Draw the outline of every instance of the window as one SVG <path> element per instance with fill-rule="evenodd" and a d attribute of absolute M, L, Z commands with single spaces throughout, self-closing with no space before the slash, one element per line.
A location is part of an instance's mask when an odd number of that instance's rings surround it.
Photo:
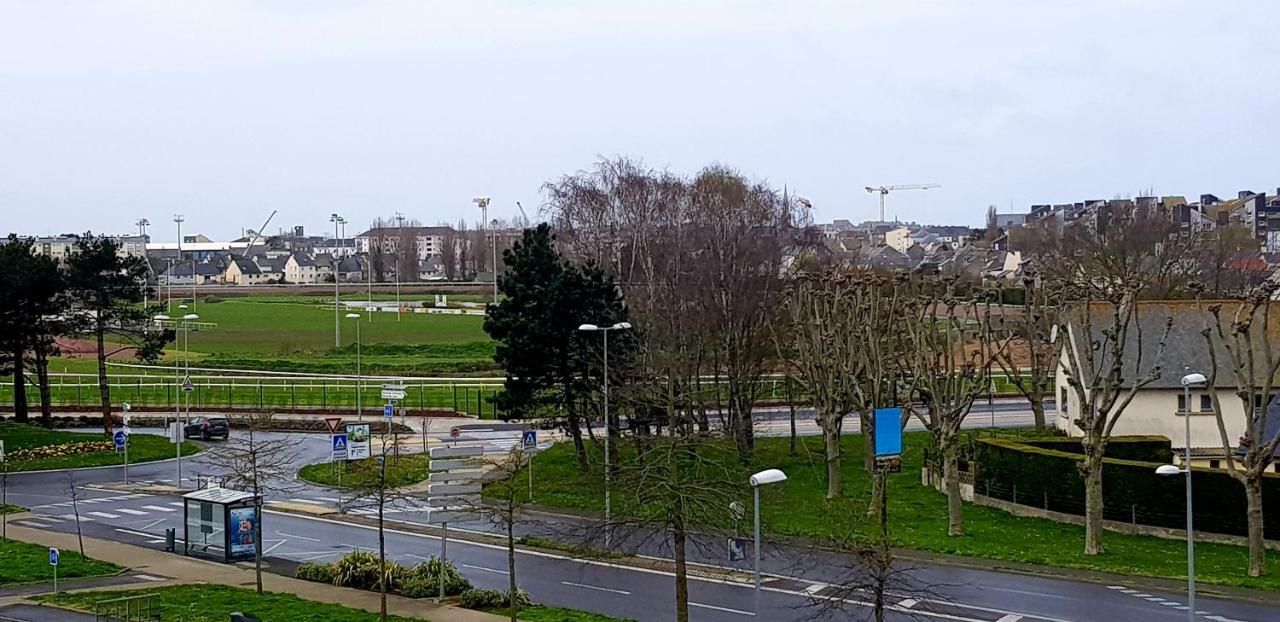
<path fill-rule="evenodd" d="M 1200 411 L 1205 412 L 1212 412 L 1213 410 L 1212 399 L 1211 395 L 1207 394 L 1200 395 Z"/>
<path fill-rule="evenodd" d="M 1220 468 L 1220 460 L 1218 459 L 1211 459 L 1210 462 L 1210 467 L 1215 469 Z"/>
<path fill-rule="evenodd" d="M 1185 395 L 1181 393 L 1177 395 L 1177 411 L 1180 413 L 1184 413 L 1187 409 Z"/>
<path fill-rule="evenodd" d="M 1060 390 L 1059 407 L 1060 411 L 1064 414 L 1069 414 L 1068 403 L 1068 391 L 1066 387 L 1062 387 Z"/>

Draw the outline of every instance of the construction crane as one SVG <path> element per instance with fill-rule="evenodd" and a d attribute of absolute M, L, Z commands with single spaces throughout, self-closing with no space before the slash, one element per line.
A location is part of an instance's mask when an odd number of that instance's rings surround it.
<path fill-rule="evenodd" d="M 926 184 L 915 184 L 880 186 L 876 187 L 868 186 L 864 187 L 867 193 L 879 193 L 880 213 L 880 222 L 885 222 L 885 196 L 891 192 L 897 191 L 918 190 L 927 190 L 941 187 L 939 184 L 930 183 Z"/>

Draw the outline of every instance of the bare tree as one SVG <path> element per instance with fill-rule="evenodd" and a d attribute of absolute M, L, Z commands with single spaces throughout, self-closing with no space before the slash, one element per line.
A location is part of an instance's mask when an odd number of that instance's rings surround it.
<path fill-rule="evenodd" d="M 1036 432 L 1043 432 L 1046 427 L 1045 400 L 1052 396 L 1053 380 L 1061 353 L 1060 346 L 1063 342 L 1051 338 L 1063 304 L 1057 291 L 1036 271 L 1032 268 L 1021 279 L 1023 301 L 1020 309 L 1011 309 L 992 318 L 993 328 L 1003 336 L 1014 341 L 997 353 L 996 362 L 1020 395 L 1029 402 L 1033 415 Z"/>
<path fill-rule="evenodd" d="M 788 337 L 791 342 L 785 349 L 793 358 L 789 363 L 802 381 L 816 411 L 817 423 L 822 430 L 827 471 L 827 499 L 843 496 L 841 473 L 841 436 L 845 414 L 858 412 L 867 450 L 864 465 L 871 472 L 874 453 L 871 445 L 874 432 L 873 412 L 876 407 L 890 406 L 895 396 L 893 371 L 897 349 L 891 342 L 899 319 L 896 287 L 890 278 L 860 269 L 833 268 L 817 274 L 801 274 L 796 276 L 785 299 Z"/>
<path fill-rule="evenodd" d="M 1230 294 L 1248 296 L 1250 290 L 1266 277 L 1266 263 L 1259 255 L 1260 245 L 1249 229 L 1239 224 L 1230 224 L 1207 233 L 1200 242 L 1201 278 L 1209 286 L 1214 297 Z"/>
<path fill-rule="evenodd" d="M 293 466 L 297 453 L 295 441 L 285 438 L 263 438 L 258 432 L 268 428 L 272 417 L 271 413 L 244 416 L 241 421 L 246 434 L 229 436 L 226 442 L 209 453 L 206 459 L 211 466 L 222 474 L 224 486 L 250 492 L 255 495 L 259 516 L 262 511 L 262 496 L 269 492 L 289 492 L 299 488 L 294 476 Z M 263 537 L 259 522 L 254 558 L 256 587 L 258 594 L 262 593 L 262 560 Z"/>
<path fill-rule="evenodd" d="M 953 296 L 955 282 L 949 278 L 927 280 L 917 284 L 914 298 L 905 305 L 909 315 L 903 331 L 908 335 L 909 346 L 901 350 L 904 368 L 910 372 L 917 395 L 926 412 L 910 409 L 928 431 L 943 459 L 943 473 L 948 505 L 948 536 L 958 536 L 964 533 L 963 506 L 960 491 L 958 445 L 961 428 L 976 398 L 986 390 L 990 381 L 990 368 L 999 352 L 1007 348 L 1007 340 L 994 341 L 990 328 L 991 305 L 974 297 L 959 299 Z"/>
<path fill-rule="evenodd" d="M 485 459 L 490 468 L 486 472 L 486 486 L 495 502 L 479 502 L 468 504 L 465 511 L 487 521 L 501 532 L 506 538 L 507 559 L 509 620 L 517 622 L 518 609 L 524 597 L 518 587 L 516 557 L 516 539 L 514 532 L 516 526 L 526 521 L 520 510 L 529 501 L 526 490 L 526 477 L 534 452 L 526 449 L 519 445 L 514 445 L 506 456 Z"/>
<path fill-rule="evenodd" d="M 1249 550 L 1248 575 L 1256 578 L 1266 573 L 1262 488 L 1262 476 L 1273 462 L 1280 443 L 1280 431 L 1272 431 L 1273 391 L 1280 368 L 1280 355 L 1277 351 L 1280 328 L 1272 325 L 1275 295 L 1280 288 L 1280 284 L 1269 280 L 1250 291 L 1246 299 L 1227 305 L 1198 303 L 1206 323 L 1202 331 L 1210 361 L 1207 386 L 1216 420 L 1228 473 L 1244 486 L 1247 503 L 1246 509 Z M 1243 419 L 1243 434 L 1235 445 L 1228 436 L 1224 414 L 1223 401 L 1237 400 Z M 1230 377 L 1219 382 L 1219 366 L 1225 362 Z"/>
<path fill-rule="evenodd" d="M 459 278 L 459 269 L 458 264 L 462 241 L 458 231 L 449 226 L 442 236 L 442 244 L 440 252 L 440 262 L 446 280 L 453 281 Z M 442 227 L 448 226 L 442 223 Z"/>
<path fill-rule="evenodd" d="M 70 471 L 65 471 L 64 476 L 65 486 L 72 503 L 74 517 L 79 551 L 81 556 L 85 556 L 81 526 L 81 522 L 78 508 L 79 492 L 74 479 L 74 474 Z"/>

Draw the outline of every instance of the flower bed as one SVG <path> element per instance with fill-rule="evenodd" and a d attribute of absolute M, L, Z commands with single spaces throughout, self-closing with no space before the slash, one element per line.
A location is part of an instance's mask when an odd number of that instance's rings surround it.
<path fill-rule="evenodd" d="M 106 441 L 84 441 L 46 445 L 38 447 L 17 450 L 9 453 L 8 459 L 15 462 L 65 457 L 70 456 L 114 451 L 113 443 Z"/>

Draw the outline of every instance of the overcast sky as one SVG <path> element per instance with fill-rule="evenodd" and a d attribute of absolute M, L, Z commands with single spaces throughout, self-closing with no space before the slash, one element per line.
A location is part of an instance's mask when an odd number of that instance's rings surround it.
<path fill-rule="evenodd" d="M 889 195 L 889 216 L 938 224 L 978 224 L 988 203 L 1024 212 L 1029 204 L 1155 193 L 1233 195 L 1239 189 L 1274 192 L 1280 182 L 1280 2 L 1180 1 L 699 2 L 691 0 L 362 2 L 340 0 L 63 2 L 0 0 L 0 231 L 45 234 L 74 231 L 130 232 L 138 218 L 150 218 L 157 241 L 174 238 L 173 213 L 186 214 L 186 230 L 222 239 L 259 226 L 273 208 L 280 211 L 268 230 L 300 224 L 319 234 L 336 210 L 362 229 L 374 216 L 403 212 L 428 224 L 478 216 L 472 196 L 491 195 L 497 216 L 513 215 L 517 200 L 534 216 L 542 183 L 617 153 L 685 174 L 717 161 L 810 198 L 819 221 L 874 219 L 877 202 L 862 186 L 938 182 L 941 189 Z"/>

